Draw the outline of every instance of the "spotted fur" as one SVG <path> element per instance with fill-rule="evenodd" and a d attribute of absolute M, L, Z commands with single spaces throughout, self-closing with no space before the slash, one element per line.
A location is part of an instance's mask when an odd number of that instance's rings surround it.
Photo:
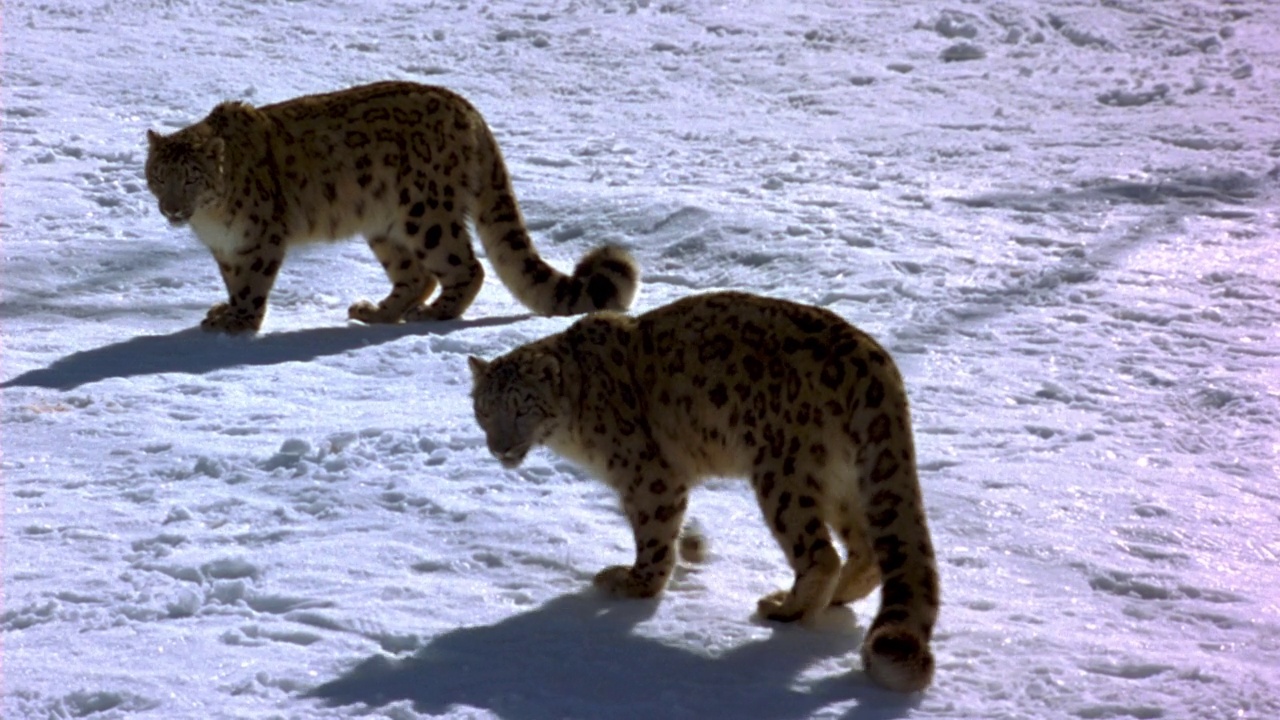
<path fill-rule="evenodd" d="M 939 606 L 938 575 L 918 480 L 907 397 L 901 375 L 887 352 L 872 339 L 828 310 L 740 293 L 715 293 L 687 298 L 634 318 L 606 312 L 580 320 L 565 331 L 521 347 L 490 362 L 471 357 L 474 411 L 492 454 L 508 467 L 517 466 L 533 446 L 543 445 L 586 466 L 617 491 L 634 533 L 636 553 L 633 565 L 605 568 L 594 583 L 621 597 L 649 597 L 661 592 L 673 571 L 680 528 L 692 486 L 709 476 L 749 476 L 766 522 L 796 573 L 792 588 L 761 598 L 758 611 L 766 618 L 780 621 L 809 620 L 829 605 L 853 602 L 880 586 L 882 603 L 861 647 L 865 670 L 877 682 L 896 691 L 917 691 L 930 684 L 935 664 L 929 645 Z M 847 549 L 844 559 L 832 542 L 833 533 Z"/>
<path fill-rule="evenodd" d="M 163 215 L 175 225 L 187 224 L 215 256 L 229 299 L 212 307 L 202 324 L 205 329 L 235 332 L 259 330 L 269 294 L 289 244 L 363 234 L 393 285 L 391 293 L 377 304 L 363 300 L 350 305 L 348 316 L 370 324 L 458 318 L 474 300 L 485 273 L 473 252 L 469 227 L 472 222 L 499 277 L 523 304 L 541 315 L 566 315 L 628 307 L 637 289 L 638 267 L 626 251 L 609 245 L 590 252 L 568 276 L 546 264 L 533 246 L 512 189 L 510 177 L 494 137 L 477 110 L 463 98 L 443 88 L 400 82 L 383 82 L 257 108 L 238 102 L 221 103 L 202 121 L 165 137 L 150 130 L 146 177 Z"/>

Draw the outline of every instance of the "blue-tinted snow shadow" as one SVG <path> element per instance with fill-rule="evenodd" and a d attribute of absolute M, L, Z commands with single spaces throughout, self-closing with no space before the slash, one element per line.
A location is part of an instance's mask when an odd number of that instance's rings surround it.
<path fill-rule="evenodd" d="M 1020 192 L 995 192 L 949 198 L 953 202 L 976 208 L 1004 208 L 1032 213 L 1071 210 L 1082 204 L 1097 202 L 1165 206 L 1173 212 L 1188 215 L 1207 211 L 1212 212 L 1220 205 L 1241 206 L 1259 198 L 1280 176 L 1280 171 L 1274 170 L 1264 176 L 1256 177 L 1237 171 L 1210 173 L 1190 173 L 1154 181 L 1131 181 L 1106 178 L 1084 183 L 1076 190 L 1060 189 Z"/>
<path fill-rule="evenodd" d="M 845 717 L 866 720 L 886 720 L 905 716 L 919 701 L 919 696 L 902 696 L 874 687 L 858 672 L 797 688 L 796 678 L 807 666 L 825 658 L 856 656 L 859 634 L 827 633 L 780 625 L 767 639 L 748 643 L 713 658 L 635 634 L 632 629 L 655 611 L 658 601 L 616 601 L 588 592 L 561 596 L 535 609 L 492 625 L 463 628 L 441 635 L 410 657 L 395 660 L 379 654 L 365 660 L 345 674 L 308 692 L 333 707 L 360 703 L 374 708 L 409 699 L 417 712 L 436 715 L 456 705 L 484 709 L 506 720 L 548 720 L 562 718 L 710 719 L 781 720 L 804 718 L 831 704 L 857 702 Z"/>
<path fill-rule="evenodd" d="M 46 368 L 29 371 L 1 384 L 0 388 L 24 386 L 66 390 L 97 381 L 173 372 L 197 375 L 231 367 L 259 366 L 305 361 L 390 342 L 406 336 L 441 336 L 472 328 L 506 325 L 533 317 L 528 314 L 477 319 L 367 326 L 355 324 L 343 326 L 234 337 L 192 328 L 165 335 L 141 336 L 98 348 L 73 353 L 56 361 Z"/>
<path fill-rule="evenodd" d="M 1031 299 L 1065 295 L 1070 288 L 1100 280 L 1103 272 L 1156 238 L 1165 236 L 1186 217 L 1196 215 L 1219 217 L 1250 217 L 1272 201 L 1272 194 L 1280 181 L 1280 169 L 1259 177 L 1233 171 L 1210 173 L 1190 171 L 1158 181 L 1129 181 L 1107 178 L 1082 182 L 1079 189 L 993 192 L 947 198 L 951 202 L 977 210 L 1007 210 L 1027 214 L 1078 214 L 1095 205 L 1149 206 L 1107 233 L 1081 242 L 1080 252 L 1063 253 L 1057 262 L 1020 275 L 1005 286 L 971 288 L 959 302 L 949 302 L 944 311 L 950 317 L 950 325 L 976 325 L 1026 305 Z"/>

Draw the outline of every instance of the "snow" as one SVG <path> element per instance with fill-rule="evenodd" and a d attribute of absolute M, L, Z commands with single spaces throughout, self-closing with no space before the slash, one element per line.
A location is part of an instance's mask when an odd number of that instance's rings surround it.
<path fill-rule="evenodd" d="M 1268 0 L 991 0 L 751 2 L 377 2 L 8 0 L 3 13 L 2 425 L 3 537 L 3 715 L 7 718 L 1191 718 L 1280 718 L 1280 211 L 1280 6 Z M 382 272 L 361 241 L 299 249 L 286 261 L 261 335 L 230 339 L 194 329 L 222 290 L 207 250 L 162 219 L 143 181 L 146 128 L 168 131 L 198 120 L 219 100 L 272 101 L 391 77 L 447 85 L 474 100 L 496 130 L 538 245 L 563 270 L 594 245 L 616 241 L 634 252 L 645 274 L 637 311 L 706 289 L 737 288 L 827 306 L 880 338 L 902 365 L 915 408 L 917 444 L 943 584 L 935 685 L 905 698 L 874 688 L 860 672 L 856 649 L 877 597 L 831 613 L 815 629 L 772 625 L 752 616 L 755 599 L 790 581 L 744 482 L 717 480 L 695 493 L 690 510 L 710 539 L 706 563 L 683 567 L 658 602 L 613 602 L 590 591 L 594 571 L 630 559 L 629 532 L 607 490 L 546 450 L 509 473 L 488 455 L 470 410 L 467 354 L 492 357 L 571 322 L 532 317 L 493 279 L 462 321 L 377 328 L 345 322 L 347 304 L 385 291 Z"/>

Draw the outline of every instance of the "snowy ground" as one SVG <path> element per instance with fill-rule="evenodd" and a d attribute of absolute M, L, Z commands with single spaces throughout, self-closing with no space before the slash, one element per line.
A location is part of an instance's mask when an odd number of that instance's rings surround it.
<path fill-rule="evenodd" d="M 1270 0 L 1002 0 L 753 2 L 473 2 L 8 0 L 3 9 L 2 433 L 4 718 L 325 718 L 1280 718 L 1280 93 L 1280 6 Z M 206 250 L 162 220 L 143 184 L 144 130 L 183 127 L 226 98 L 262 103 L 389 77 L 445 84 L 471 97 L 494 125 L 543 255 L 563 268 L 604 240 L 630 247 L 645 270 L 639 310 L 708 288 L 744 288 L 830 307 L 881 338 L 902 364 L 915 405 L 919 454 L 944 586 L 936 685 L 907 699 L 874 689 L 861 674 L 855 651 L 875 596 L 814 629 L 770 626 L 752 617 L 755 598 L 790 581 L 744 484 L 718 481 L 696 493 L 691 507 L 713 544 L 707 564 L 682 570 L 660 603 L 611 603 L 587 589 L 597 568 L 629 559 L 629 534 L 608 493 L 545 450 L 511 473 L 489 458 L 469 410 L 466 354 L 491 356 L 564 327 L 568 320 L 530 318 L 495 279 L 461 322 L 393 327 L 348 325 L 346 305 L 384 292 L 383 274 L 361 241 L 299 250 L 285 264 L 262 335 L 251 339 L 204 335 L 193 329 L 222 291 Z"/>

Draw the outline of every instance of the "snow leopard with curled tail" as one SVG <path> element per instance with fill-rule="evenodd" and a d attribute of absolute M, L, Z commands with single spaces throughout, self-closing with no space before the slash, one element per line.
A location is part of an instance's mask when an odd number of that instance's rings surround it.
<path fill-rule="evenodd" d="M 880 606 L 860 649 L 866 672 L 877 683 L 897 691 L 919 691 L 930 685 L 936 664 L 929 645 L 940 606 L 938 573 L 919 482 L 907 395 L 896 363 L 876 341 L 828 310 L 740 292 L 695 295 L 635 317 L 607 312 L 582 318 L 563 332 L 532 342 L 492 361 L 471 357 L 474 412 L 492 454 L 507 468 L 518 466 L 533 447 L 541 444 L 585 466 L 617 492 L 635 536 L 635 562 L 603 569 L 594 584 L 619 597 L 651 597 L 662 591 L 673 571 L 690 490 L 704 477 L 748 476 L 767 523 L 795 572 L 793 587 L 762 597 L 757 606 L 762 617 L 779 621 L 810 620 L 830 605 L 856 601 L 880 587 Z M 833 534 L 847 549 L 843 558 L 833 543 Z"/>
<path fill-rule="evenodd" d="M 376 304 L 363 299 L 349 306 L 348 317 L 368 323 L 454 319 L 470 306 L 482 286 L 485 271 L 473 252 L 469 229 L 473 223 L 499 277 L 521 303 L 540 315 L 566 315 L 628 308 L 637 290 L 639 270 L 628 252 L 608 245 L 589 252 L 567 276 L 544 262 L 531 242 L 497 141 L 477 110 L 464 98 L 444 88 L 404 82 L 382 82 L 256 108 L 242 102 L 222 102 L 202 121 L 166 136 L 148 130 L 147 182 L 164 216 L 174 225 L 189 225 L 216 260 L 229 297 L 209 310 L 202 324 L 205 329 L 233 333 L 258 331 L 264 319 L 268 297 L 289 245 L 363 234 L 392 284 L 392 292 Z"/>

